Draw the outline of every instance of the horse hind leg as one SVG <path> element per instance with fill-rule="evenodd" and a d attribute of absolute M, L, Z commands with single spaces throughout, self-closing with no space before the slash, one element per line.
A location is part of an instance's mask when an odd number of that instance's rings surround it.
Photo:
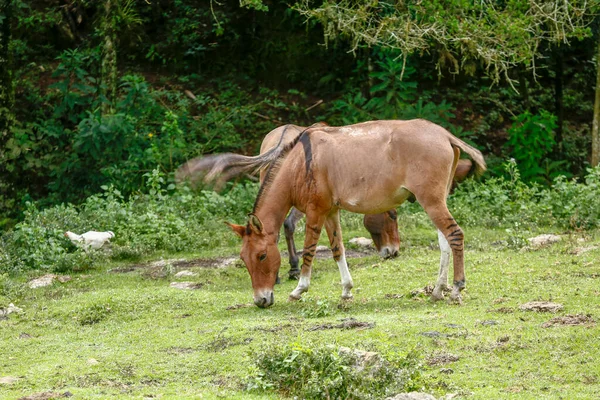
<path fill-rule="evenodd" d="M 448 253 L 448 248 L 451 250 L 453 258 L 453 270 L 454 276 L 452 292 L 450 299 L 455 302 L 460 303 L 461 299 L 460 292 L 466 287 L 466 283 L 464 267 L 464 234 L 462 230 L 448 210 L 444 199 L 433 203 L 421 202 L 425 210 L 434 224 L 440 232 L 439 236 L 440 240 L 440 249 L 442 252 L 440 263 L 440 272 L 433 295 L 434 298 L 443 298 L 442 292 L 444 287 L 445 281 L 444 272 L 448 270 L 445 263 L 446 256 Z"/>
<path fill-rule="evenodd" d="M 300 270 L 298 266 L 299 260 L 296 249 L 294 241 L 294 234 L 297 222 L 301 219 L 303 215 L 300 211 L 293 207 L 289 214 L 284 223 L 284 229 L 286 241 L 289 257 L 290 269 L 288 274 L 290 279 L 297 279 L 300 274 Z"/>

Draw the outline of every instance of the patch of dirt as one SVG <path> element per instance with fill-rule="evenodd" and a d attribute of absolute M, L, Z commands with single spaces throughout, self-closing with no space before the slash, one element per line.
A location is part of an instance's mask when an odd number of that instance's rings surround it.
<path fill-rule="evenodd" d="M 70 281 L 71 277 L 67 275 L 60 276 L 53 274 L 48 274 L 32 280 L 28 282 L 28 286 L 33 289 L 43 287 L 49 286 L 55 281 L 53 280 L 58 280 L 59 282 L 64 283 Z"/>
<path fill-rule="evenodd" d="M 555 313 L 563 308 L 562 304 L 545 301 L 534 301 L 519 305 L 519 309 L 523 311 L 548 312 Z"/>
<path fill-rule="evenodd" d="M 546 328 L 560 326 L 584 326 L 589 327 L 594 326 L 596 322 L 589 314 L 585 315 L 581 314 L 574 315 L 567 315 L 553 318 L 542 325 L 543 328 Z"/>
<path fill-rule="evenodd" d="M 495 309 L 491 309 L 486 312 L 494 312 L 508 314 L 508 313 L 512 313 L 515 311 L 514 308 L 510 307 L 502 307 Z"/>
<path fill-rule="evenodd" d="M 165 350 L 167 353 L 172 354 L 187 354 L 192 353 L 199 350 L 192 348 L 187 347 L 183 347 L 173 346 L 175 347 L 170 347 Z"/>
<path fill-rule="evenodd" d="M 206 350 L 213 352 L 220 352 L 230 347 L 235 346 L 242 345 L 246 345 L 252 342 L 254 338 L 246 338 L 242 340 L 233 340 L 235 339 L 219 336 L 216 339 L 206 345 Z"/>
<path fill-rule="evenodd" d="M 191 268 L 224 268 L 235 263 L 240 258 L 234 257 L 219 257 L 210 259 L 202 258 L 189 260 L 185 259 L 176 259 L 160 260 L 143 264 L 137 264 L 110 269 L 109 272 L 114 273 L 126 273 L 138 270 L 142 270 L 157 271 L 149 273 L 160 273 L 160 271 L 164 271 L 166 273 L 165 267 L 170 266 L 175 269 L 181 269 L 185 270 Z"/>
<path fill-rule="evenodd" d="M 483 326 L 493 326 L 498 325 L 498 321 L 492 320 L 485 320 L 479 323 L 479 324 Z"/>
<path fill-rule="evenodd" d="M 430 366 L 437 366 L 446 364 L 458 361 L 460 358 L 457 356 L 453 354 L 447 353 L 439 353 L 432 356 L 427 359 L 427 364 Z"/>
<path fill-rule="evenodd" d="M 43 392 L 30 395 L 19 398 L 19 400 L 47 400 L 64 398 L 68 398 L 73 396 L 73 394 L 67 391 L 67 392 L 62 393 L 52 392 Z"/>
<path fill-rule="evenodd" d="M 385 294 L 384 298 L 385 297 L 387 299 L 401 299 L 405 297 L 404 295 L 400 294 Z"/>
<path fill-rule="evenodd" d="M 434 287 L 430 285 L 428 285 L 421 289 L 417 289 L 410 292 L 410 297 L 413 298 L 419 296 L 430 296 L 433 292 Z M 449 289 L 444 292 L 450 292 L 450 289 Z"/>
<path fill-rule="evenodd" d="M 204 285 L 203 283 L 191 282 L 172 282 L 170 285 L 171 288 L 174 288 L 184 290 L 196 290 L 201 289 Z"/>
<path fill-rule="evenodd" d="M 306 330 L 313 331 L 333 329 L 355 329 L 360 330 L 373 328 L 375 325 L 375 323 L 357 321 L 356 319 L 352 318 L 347 318 L 340 320 L 343 321 L 339 324 L 324 324 L 311 327 Z"/>
<path fill-rule="evenodd" d="M 570 252 L 571 254 L 576 255 L 580 255 L 590 251 L 596 250 L 596 249 L 600 248 L 600 246 L 588 246 L 584 247 L 580 247 L 576 248 Z"/>
<path fill-rule="evenodd" d="M 347 248 L 345 248 L 345 256 L 348 260 L 348 258 L 359 258 L 374 254 L 374 252 L 367 249 L 365 250 L 360 249 L 356 250 Z M 324 259 L 331 258 L 332 254 L 330 249 L 324 246 L 318 246 L 315 254 L 317 259 Z M 287 252 L 282 252 L 281 255 L 282 259 L 287 259 L 289 255 Z M 299 258 L 302 258 L 302 251 L 298 251 L 297 254 Z"/>
<path fill-rule="evenodd" d="M 236 309 L 251 307 L 251 304 L 235 304 L 237 305 L 233 305 L 226 308 L 226 310 L 238 310 Z"/>
<path fill-rule="evenodd" d="M 595 279 L 600 278 L 600 273 L 588 273 L 577 271 L 576 272 L 572 272 L 570 275 L 574 277 L 583 278 L 588 278 Z"/>
<path fill-rule="evenodd" d="M 292 326 L 291 324 L 284 324 L 286 325 L 281 325 L 273 327 L 268 327 L 270 328 L 264 327 L 256 327 L 253 329 L 257 331 L 273 333 L 278 332 L 286 328 L 288 328 Z"/>
<path fill-rule="evenodd" d="M 432 338 L 466 338 L 468 335 L 468 331 L 464 331 L 455 333 L 444 333 L 437 331 L 429 331 L 421 332 L 420 335 Z"/>

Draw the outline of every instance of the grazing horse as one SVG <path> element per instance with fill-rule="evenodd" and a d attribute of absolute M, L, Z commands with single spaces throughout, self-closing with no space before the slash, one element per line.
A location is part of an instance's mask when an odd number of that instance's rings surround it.
<path fill-rule="evenodd" d="M 209 156 L 192 160 L 182 167 L 182 171 L 208 172 L 204 179 L 222 181 L 243 172 L 268 168 L 246 226 L 229 224 L 232 230 L 243 239 L 241 255 L 251 277 L 255 304 L 260 307 L 269 307 L 274 303 L 273 290 L 281 262 L 277 241 L 280 229 L 292 205 L 306 214 L 306 231 L 301 272 L 298 284 L 288 298 L 296 300 L 309 289 L 312 264 L 321 230 L 325 225 L 333 254 L 341 274 L 343 299 L 351 298 L 352 280 L 346 262 L 339 217 L 339 209 L 365 214 L 381 213 L 396 207 L 413 196 L 422 206 L 438 230 L 441 253 L 440 271 L 432 295 L 433 299 L 442 299 L 447 283 L 449 257 L 452 252 L 454 277 L 451 300 L 461 303 L 460 293 L 466 286 L 464 267 L 464 233 L 446 207 L 446 198 L 450 192 L 461 149 L 473 159 L 476 174 L 484 173 L 486 166 L 482 154 L 440 126 L 428 121 L 419 119 L 406 121 L 394 120 L 373 121 L 342 127 L 320 127 L 308 128 L 286 145 L 277 146 L 258 157 L 249 157 L 236 154 L 225 154 Z"/>
<path fill-rule="evenodd" d="M 365 215 L 364 220 L 364 225 L 371 235 L 374 245 L 382 258 L 396 257 L 399 253 L 400 241 L 397 222 L 397 211 L 394 209 L 383 213 L 372 215 Z M 294 242 L 294 234 L 297 222 L 305 215 L 293 206 L 284 223 L 284 232 L 288 251 L 290 267 L 289 274 L 289 278 L 296 278 L 300 273 L 298 266 L 299 259 Z M 307 128 L 289 124 L 274 129 L 267 134 L 263 140 L 260 149 L 260 154 L 264 154 L 269 150 L 279 145 L 284 145 L 292 141 Z M 311 126 L 311 128 L 329 126 L 327 123 L 319 122 Z M 266 173 L 266 168 L 260 173 L 260 182 L 263 183 Z"/>

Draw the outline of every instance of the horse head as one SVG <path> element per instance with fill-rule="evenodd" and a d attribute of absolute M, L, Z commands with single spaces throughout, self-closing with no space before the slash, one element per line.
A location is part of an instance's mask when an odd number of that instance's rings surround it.
<path fill-rule="evenodd" d="M 274 302 L 274 296 L 273 291 L 281 263 L 281 259 L 277 244 L 277 235 L 271 234 L 264 231 L 262 223 L 256 215 L 250 213 L 248 222 L 246 226 L 226 223 L 236 234 L 242 238 L 242 247 L 240 255 L 241 259 L 243 260 L 250 275 L 254 294 L 254 302 L 258 307 L 265 308 L 271 306 Z"/>
<path fill-rule="evenodd" d="M 385 258 L 395 257 L 399 255 L 400 239 L 398 234 L 397 215 L 397 211 L 393 209 L 387 212 L 378 214 L 368 214 L 364 216 L 364 225 L 370 233 L 377 250 L 382 257 Z"/>

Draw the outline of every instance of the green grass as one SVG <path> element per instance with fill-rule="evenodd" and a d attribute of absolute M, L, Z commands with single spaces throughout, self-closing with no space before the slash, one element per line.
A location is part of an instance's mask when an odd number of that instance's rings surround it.
<path fill-rule="evenodd" d="M 38 289 L 24 288 L 25 276 L 10 284 L 14 291 L 4 297 L 25 310 L 0 321 L 0 375 L 20 378 L 15 384 L 0 384 L 0 398 L 12 399 L 44 391 L 71 392 L 77 398 L 280 398 L 280 392 L 246 392 L 249 377 L 256 373 L 255 360 L 264 350 L 297 342 L 309 347 L 331 345 L 378 351 L 387 359 L 414 353 L 422 360 L 422 389 L 439 397 L 452 392 L 469 399 L 592 399 L 600 394 L 600 325 L 541 328 L 543 323 L 558 315 L 589 314 L 600 323 L 600 248 L 574 256 L 574 248 L 600 245 L 600 232 L 587 233 L 584 244 L 577 241 L 581 234 L 565 235 L 562 242 L 540 250 L 521 252 L 503 244 L 510 234 L 501 230 L 466 229 L 467 241 L 466 263 L 467 285 L 462 306 L 432 301 L 421 295 L 412 297 L 409 293 L 435 281 L 440 253 L 429 246 L 437 240 L 434 230 L 416 227 L 402 230 L 403 245 L 400 258 L 384 261 L 374 255 L 349 260 L 355 285 L 353 302 L 341 303 L 338 271 L 332 259 L 317 259 L 310 289 L 301 302 L 287 302 L 287 296 L 297 283 L 286 280 L 276 288 L 275 305 L 267 310 L 251 306 L 228 310 L 230 306 L 253 303 L 249 275 L 239 264 L 220 269 L 197 268 L 198 277 L 181 279 L 205 284 L 200 290 L 184 291 L 168 287 L 173 277 L 157 278 L 148 277 L 142 269 L 126 273 L 108 272 L 121 265 L 108 265 L 95 270 L 72 274 L 73 280 Z M 518 305 L 535 300 L 552 300 L 565 306 L 558 314 L 519 311 Z M 339 324 L 340 319 L 349 317 L 376 324 L 372 329 L 339 329 L 309 330 L 323 324 Z M 236 255 L 240 248 L 228 246 L 203 252 L 201 256 Z M 458 355 L 458 361 L 428 365 L 435 355 Z M 357 231 L 345 234 L 346 239 L 366 233 Z M 500 307 L 513 312 L 494 312 Z"/>

